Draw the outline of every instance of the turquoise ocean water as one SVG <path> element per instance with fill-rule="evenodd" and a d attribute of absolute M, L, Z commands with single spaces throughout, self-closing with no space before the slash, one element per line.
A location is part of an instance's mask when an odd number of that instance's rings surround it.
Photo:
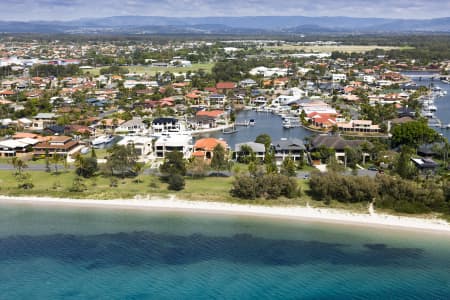
<path fill-rule="evenodd" d="M 432 233 L 285 220 L 238 216 L 203 215 L 199 214 L 77 208 L 50 208 L 39 206 L 0 204 L 0 299 L 450 299 L 450 236 Z"/>

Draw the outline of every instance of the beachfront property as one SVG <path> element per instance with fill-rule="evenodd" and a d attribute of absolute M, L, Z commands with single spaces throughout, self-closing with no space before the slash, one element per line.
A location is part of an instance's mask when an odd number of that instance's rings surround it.
<path fill-rule="evenodd" d="M 33 155 L 37 157 L 41 157 L 47 153 L 51 156 L 57 155 L 61 156 L 66 157 L 71 154 L 74 154 L 79 147 L 79 142 L 74 140 L 68 136 L 53 136 L 47 141 L 41 142 L 33 146 Z"/>
<path fill-rule="evenodd" d="M 0 157 L 21 157 L 29 155 L 32 150 L 32 147 L 39 143 L 39 140 L 37 139 L 26 137 L 27 138 L 14 139 L 10 139 L 0 140 Z"/>
<path fill-rule="evenodd" d="M 165 159 L 167 152 L 178 151 L 182 153 L 184 158 L 187 159 L 191 157 L 193 147 L 192 142 L 192 137 L 189 135 L 171 135 L 169 136 L 162 136 L 157 139 L 154 144 L 154 148 L 155 158 L 160 159 Z"/>
<path fill-rule="evenodd" d="M 194 145 L 193 150 L 192 157 L 195 157 L 197 159 L 209 160 L 213 158 L 214 154 L 214 150 L 216 146 L 220 144 L 224 149 L 227 153 L 229 150 L 228 144 L 224 140 L 220 140 L 213 138 L 203 138 L 198 140 L 197 140 Z"/>
<path fill-rule="evenodd" d="M 247 156 L 251 153 L 249 153 L 243 149 L 243 146 L 247 146 L 252 150 L 254 154 L 256 159 L 257 159 L 261 162 L 263 162 L 265 158 L 265 154 L 266 150 L 264 144 L 248 141 L 250 142 L 238 143 L 234 146 L 234 151 L 233 155 L 235 160 L 238 161 L 240 156 Z"/>
<path fill-rule="evenodd" d="M 361 146 L 365 143 L 370 144 L 369 142 L 362 140 L 346 140 L 340 136 L 319 135 L 311 140 L 308 151 L 313 152 L 318 150 L 322 147 L 324 147 L 335 150 L 335 158 L 340 161 L 346 165 L 346 155 L 345 148 L 356 148 Z M 370 157 L 370 154 L 366 153 L 362 153 L 364 159 Z"/>
<path fill-rule="evenodd" d="M 276 141 L 272 141 L 272 147 L 274 150 L 276 163 L 279 165 L 287 158 L 289 157 L 295 161 L 299 161 L 305 159 L 306 148 L 302 140 L 295 138 L 289 139 L 283 139 Z"/>
<path fill-rule="evenodd" d="M 133 135 L 134 136 L 127 135 L 122 138 L 117 144 L 117 145 L 122 146 L 129 146 L 129 145 L 133 146 L 134 150 L 136 154 L 140 159 L 144 159 L 150 154 L 153 152 L 153 143 L 154 139 L 150 137 L 141 136 L 137 136 Z"/>

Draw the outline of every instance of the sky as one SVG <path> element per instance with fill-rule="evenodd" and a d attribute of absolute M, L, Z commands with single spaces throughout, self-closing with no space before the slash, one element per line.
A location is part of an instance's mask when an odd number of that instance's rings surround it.
<path fill-rule="evenodd" d="M 295 16 L 345 16 L 356 17 L 405 18 L 423 19 L 445 17 L 450 17 L 450 1 L 445 0 L 314 0 L 185 0 L 0 0 L 0 20 L 69 20 L 83 18 L 92 18 L 125 15 L 137 15 L 183 17 L 228 16 L 286 15 Z"/>

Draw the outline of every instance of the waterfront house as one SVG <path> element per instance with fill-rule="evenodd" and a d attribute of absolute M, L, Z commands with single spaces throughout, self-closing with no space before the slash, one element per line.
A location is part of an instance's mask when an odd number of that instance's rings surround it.
<path fill-rule="evenodd" d="M 170 117 L 159 117 L 161 118 L 157 118 L 152 121 L 152 127 L 153 133 L 159 134 L 164 133 L 176 133 L 181 131 L 181 125 L 178 119 Z"/>
<path fill-rule="evenodd" d="M 156 140 L 154 146 L 154 150 L 156 158 L 165 158 L 167 153 L 174 151 L 178 151 L 182 153 L 184 158 L 186 159 L 190 158 L 192 150 L 192 137 L 188 135 L 171 135 L 169 136 L 162 136 Z"/>
<path fill-rule="evenodd" d="M 378 125 L 374 125 L 371 120 L 352 120 L 348 122 L 337 122 L 336 124 L 338 128 L 338 130 L 345 132 L 366 133 L 376 133 L 380 132 L 380 126 Z"/>
<path fill-rule="evenodd" d="M 220 110 L 213 110 L 209 111 L 203 110 L 202 111 L 198 111 L 195 116 L 195 127 L 199 129 L 204 129 L 215 128 L 221 123 L 226 123 L 227 115 L 226 111 Z"/>
<path fill-rule="evenodd" d="M 144 158 L 152 152 L 153 142 L 153 138 L 141 136 L 124 136 L 123 139 L 118 142 L 117 145 L 128 146 L 128 145 L 132 145 L 137 156 L 141 157 L 139 158 Z"/>
<path fill-rule="evenodd" d="M 234 159 L 239 161 L 239 157 L 244 156 L 246 156 L 250 154 L 245 151 L 245 147 L 242 150 L 243 146 L 247 146 L 253 151 L 253 152 L 256 158 L 261 161 L 264 161 L 265 157 L 265 145 L 261 143 L 251 142 L 246 142 L 242 143 L 239 143 L 235 145 L 234 150 Z"/>
<path fill-rule="evenodd" d="M 302 140 L 295 138 L 290 139 L 283 139 L 276 141 L 272 142 L 272 148 L 274 149 L 276 162 L 277 164 L 281 164 L 283 160 L 287 158 L 287 157 L 291 157 L 294 161 L 298 161 L 304 159 L 304 155 L 306 148 Z"/>
<path fill-rule="evenodd" d="M 193 157 L 205 160 L 210 160 L 213 156 L 214 149 L 219 143 L 228 153 L 228 145 L 225 141 L 216 139 L 214 138 L 204 138 L 197 140 L 195 144 L 193 149 L 194 151 L 192 154 Z"/>
<path fill-rule="evenodd" d="M 428 158 L 411 158 L 411 160 L 414 164 L 421 174 L 425 175 L 434 174 L 440 165 L 433 160 L 434 159 Z"/>
<path fill-rule="evenodd" d="M 34 156 L 42 156 L 47 152 L 51 155 L 59 155 L 65 157 L 75 152 L 79 145 L 78 141 L 73 140 L 71 137 L 65 136 L 53 136 L 50 140 L 38 143 L 33 148 L 33 152 Z"/>
<path fill-rule="evenodd" d="M 212 94 L 208 96 L 207 99 L 206 99 L 209 106 L 218 106 L 222 107 L 226 102 L 226 98 L 225 95 L 221 94 Z"/>
<path fill-rule="evenodd" d="M 361 147 L 365 142 L 370 146 L 369 142 L 362 140 L 345 140 L 340 136 L 318 135 L 312 140 L 309 146 L 309 151 L 313 152 L 323 147 L 329 148 L 334 150 L 336 159 L 340 160 L 345 163 L 346 161 L 346 157 L 345 148 L 356 148 Z M 370 154 L 366 153 L 363 153 L 364 158 L 366 157 L 370 157 Z"/>

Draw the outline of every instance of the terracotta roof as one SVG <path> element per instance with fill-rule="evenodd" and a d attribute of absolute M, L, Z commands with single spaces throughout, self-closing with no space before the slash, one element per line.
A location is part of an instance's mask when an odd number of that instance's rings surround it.
<path fill-rule="evenodd" d="M 50 140 L 52 142 L 57 142 L 59 143 L 64 142 L 64 143 L 71 140 L 73 138 L 66 136 L 52 136 Z"/>
<path fill-rule="evenodd" d="M 213 110 L 211 111 L 198 111 L 196 114 L 196 116 L 204 116 L 209 117 L 216 118 L 220 116 L 225 113 L 224 111 L 220 110 Z"/>
<path fill-rule="evenodd" d="M 236 83 L 232 82 L 220 82 L 216 84 L 216 88 L 219 89 L 234 89 L 236 87 Z"/>
<path fill-rule="evenodd" d="M 32 139 L 39 137 L 39 135 L 33 133 L 21 132 L 17 132 L 17 134 L 16 132 L 12 138 L 15 139 L 30 138 L 34 138 Z"/>
<path fill-rule="evenodd" d="M 222 140 L 220 140 L 213 138 L 204 138 L 196 141 L 194 148 L 197 151 L 211 151 L 219 144 L 221 144 L 225 149 L 229 147 L 228 146 L 226 142 Z"/>

